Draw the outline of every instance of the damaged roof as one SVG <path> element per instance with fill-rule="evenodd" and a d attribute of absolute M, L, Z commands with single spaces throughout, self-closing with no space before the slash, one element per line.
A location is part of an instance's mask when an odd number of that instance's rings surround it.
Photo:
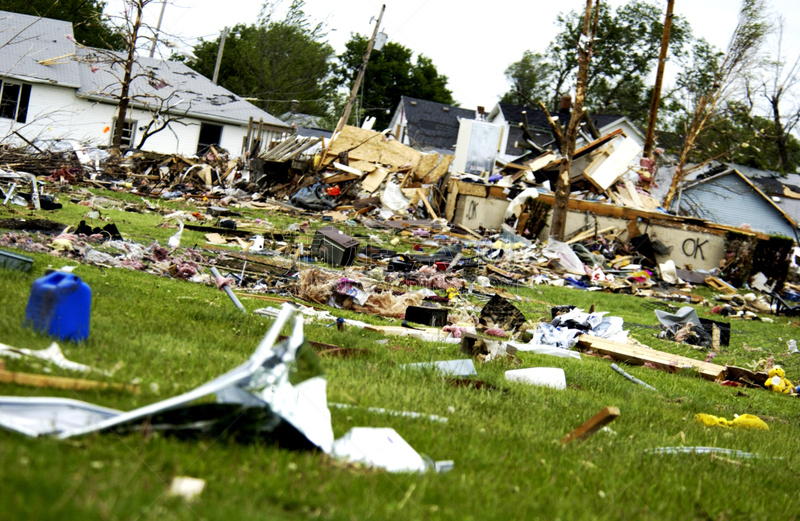
<path fill-rule="evenodd" d="M 134 65 L 133 73 L 135 77 L 131 85 L 135 105 L 154 108 L 163 100 L 168 99 L 169 113 L 182 114 L 202 119 L 245 125 L 251 116 L 256 120 L 263 119 L 265 123 L 278 127 L 291 128 L 280 120 L 224 88 L 214 84 L 208 79 L 180 62 L 140 57 Z M 115 95 L 119 93 L 121 84 L 117 78 L 122 75 L 122 64 L 109 64 L 108 56 L 110 51 L 85 48 L 77 50 L 77 56 L 81 81 L 77 96 L 103 102 L 116 103 Z M 121 59 L 122 53 L 116 53 Z"/>
<path fill-rule="evenodd" d="M 107 103 L 117 103 L 113 96 L 120 91 L 121 65 L 116 65 L 113 72 L 104 57 L 110 55 L 111 51 L 77 47 L 74 41 L 72 23 L 0 10 L 0 75 L 32 83 L 46 83 L 77 89 L 77 96 Z M 132 88 L 135 96 L 134 105 L 143 108 L 152 107 L 161 99 L 169 98 L 170 112 L 223 123 L 246 125 L 250 117 L 281 128 L 291 128 L 278 119 L 209 80 L 182 63 L 148 58 L 139 56 L 133 73 L 140 76 L 133 81 Z M 124 55 L 116 53 L 121 60 Z"/>
<path fill-rule="evenodd" d="M 755 231 L 771 234 L 779 234 L 796 239 L 797 222 L 749 179 L 737 169 L 726 166 L 722 172 L 712 171 L 710 175 L 699 175 L 694 182 L 685 183 L 673 204 L 673 209 L 679 205 L 679 213 L 683 215 L 693 215 L 716 223 L 740 227 L 746 223 Z"/>
<path fill-rule="evenodd" d="M 475 111 L 455 106 L 402 96 L 401 103 L 405 112 L 405 117 L 408 124 L 406 131 L 412 147 L 424 149 L 433 148 L 453 152 L 453 145 L 457 142 L 460 119 L 475 119 Z"/>
<path fill-rule="evenodd" d="M 80 87 L 80 79 L 77 64 L 70 59 L 76 48 L 71 23 L 45 18 L 8 12 L 0 10 L 0 75 L 35 83 L 52 83 L 75 88 Z M 53 60 L 53 65 L 45 65 L 38 63 L 44 60 Z"/>

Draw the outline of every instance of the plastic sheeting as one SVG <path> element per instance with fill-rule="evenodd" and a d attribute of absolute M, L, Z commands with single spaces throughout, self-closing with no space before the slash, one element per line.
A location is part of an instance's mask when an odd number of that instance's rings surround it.
<path fill-rule="evenodd" d="M 568 244 L 550 238 L 545 248 L 542 253 L 548 258 L 556 259 L 561 267 L 570 273 L 583 275 L 586 273 L 582 262 Z"/>
<path fill-rule="evenodd" d="M 68 438 L 96 432 L 128 432 L 137 430 L 146 423 L 151 430 L 161 430 L 184 436 L 203 434 L 219 435 L 225 433 L 241 439 L 255 438 L 276 441 L 282 446 L 297 448 L 319 448 L 329 453 L 334 441 L 326 395 L 326 382 L 313 350 L 304 344 L 301 317 L 295 315 L 295 310 L 290 304 L 284 304 L 279 315 L 256 350 L 248 361 L 217 378 L 187 393 L 125 413 L 82 402 L 57 398 L 22 399 L 15 397 L 0 397 L 0 426 L 31 436 L 51 435 L 61 438 Z M 276 345 L 281 329 L 291 321 L 295 327 L 286 341 Z M 215 394 L 218 402 L 192 405 L 194 401 Z"/>

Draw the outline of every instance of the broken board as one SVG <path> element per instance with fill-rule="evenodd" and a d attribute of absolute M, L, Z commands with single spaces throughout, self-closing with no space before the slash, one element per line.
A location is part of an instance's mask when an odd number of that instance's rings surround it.
<path fill-rule="evenodd" d="M 714 381 L 724 379 L 726 372 L 726 367 L 720 365 L 704 362 L 694 359 L 655 350 L 651 348 L 620 343 L 588 335 L 581 335 L 578 339 L 578 347 L 582 350 L 591 350 L 597 353 L 610 356 L 615 359 L 633 364 L 640 365 L 648 362 L 658 367 L 668 370 L 678 370 L 691 367 L 697 370 L 703 378 Z"/>
<path fill-rule="evenodd" d="M 585 440 L 591 436 L 606 425 L 620 416 L 620 410 L 616 407 L 606 407 L 579 427 L 568 434 L 559 441 L 563 444 L 576 440 Z"/>

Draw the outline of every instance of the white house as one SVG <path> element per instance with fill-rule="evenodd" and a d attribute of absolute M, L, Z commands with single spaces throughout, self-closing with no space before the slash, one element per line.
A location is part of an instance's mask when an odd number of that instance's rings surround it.
<path fill-rule="evenodd" d="M 24 140 L 70 140 L 101 146 L 110 144 L 117 115 L 117 98 L 123 71 L 121 65 L 112 65 L 108 52 L 75 45 L 71 23 L 0 11 L 0 141 L 21 144 Z M 207 79 L 182 63 L 139 57 L 133 71 L 135 78 L 131 86 L 132 101 L 124 123 L 123 145 L 137 146 L 147 128 L 165 128 L 147 139 L 141 149 L 155 152 L 191 155 L 211 144 L 216 144 L 236 155 L 241 153 L 250 119 L 263 122 L 271 138 L 295 132 L 290 126 Z"/>

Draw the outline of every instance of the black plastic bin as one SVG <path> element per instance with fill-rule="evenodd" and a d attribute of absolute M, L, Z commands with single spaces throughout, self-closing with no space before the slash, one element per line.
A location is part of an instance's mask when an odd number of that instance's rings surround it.
<path fill-rule="evenodd" d="M 336 266 L 350 266 L 354 262 L 359 245 L 359 241 L 343 233 L 333 226 L 327 226 L 316 231 L 311 248 L 312 255 L 328 264 Z"/>

